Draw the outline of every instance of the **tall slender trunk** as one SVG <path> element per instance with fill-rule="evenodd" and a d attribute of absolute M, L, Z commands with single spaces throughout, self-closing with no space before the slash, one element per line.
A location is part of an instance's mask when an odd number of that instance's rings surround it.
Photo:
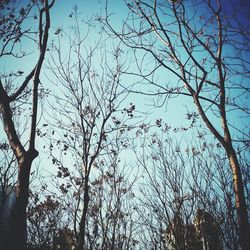
<path fill-rule="evenodd" d="M 249 248 L 248 239 L 250 234 L 249 230 L 248 213 L 244 191 L 244 187 L 243 183 L 241 170 L 236 153 L 233 147 L 232 141 L 226 118 L 226 113 L 224 105 L 225 105 L 225 97 L 222 98 L 222 102 L 221 109 L 222 126 L 224 133 L 224 137 L 222 137 L 212 124 L 206 115 L 201 105 L 197 95 L 194 95 L 194 101 L 198 109 L 200 115 L 202 119 L 205 123 L 208 128 L 221 144 L 225 150 L 228 158 L 233 177 L 233 185 L 235 197 L 235 203 L 237 214 L 238 225 L 239 229 L 240 245 L 242 248 L 242 250 L 248 250 Z M 225 94 L 225 91 L 220 91 Z"/>
<path fill-rule="evenodd" d="M 235 202 L 237 213 L 239 230 L 240 244 L 243 250 L 248 250 L 249 248 L 249 238 L 250 232 L 249 228 L 248 215 L 246 202 L 244 193 L 244 189 L 241 170 L 240 167 L 235 151 L 232 146 L 229 146 L 226 150 L 233 175 L 233 184 L 235 196 Z"/>
<path fill-rule="evenodd" d="M 84 204 L 83 211 L 80 223 L 80 227 L 78 237 L 77 250 L 84 250 L 85 242 L 85 236 L 86 220 L 88 208 L 89 202 L 89 193 L 88 180 L 88 176 L 85 181 L 84 198 Z"/>

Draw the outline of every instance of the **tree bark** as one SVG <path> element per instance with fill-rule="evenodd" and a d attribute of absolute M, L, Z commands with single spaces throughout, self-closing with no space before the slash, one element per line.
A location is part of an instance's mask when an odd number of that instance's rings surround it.
<path fill-rule="evenodd" d="M 84 193 L 84 204 L 83 211 L 80 223 L 80 227 L 78 237 L 77 250 L 84 250 L 85 239 L 85 235 L 86 219 L 88 208 L 89 200 L 89 196 L 88 191 L 89 193 L 88 186 L 88 178 L 86 178 L 86 183 Z"/>
<path fill-rule="evenodd" d="M 28 194 L 29 188 L 29 182 L 31 166 L 34 159 L 38 156 L 38 152 L 36 150 L 32 151 L 27 151 L 24 156 L 18 163 L 18 169 L 19 167 L 18 176 L 18 183 L 16 189 L 16 200 L 15 202 L 12 216 L 13 216 L 11 223 L 9 236 L 11 236 L 7 239 L 8 249 L 18 250 L 19 249 L 26 249 L 27 240 L 26 227 L 26 209 L 28 201 L 29 193 Z M 13 235 L 15 235 L 15 239 L 13 241 Z"/>
<path fill-rule="evenodd" d="M 223 105 L 221 109 L 222 126 L 224 133 L 224 137 L 222 137 L 212 124 L 205 114 L 204 110 L 202 108 L 198 97 L 194 95 L 194 101 L 200 115 L 202 119 L 208 128 L 221 144 L 226 152 L 230 167 L 232 172 L 233 178 L 233 185 L 235 197 L 235 205 L 237 213 L 238 226 L 239 232 L 239 243 L 243 250 L 248 250 L 249 248 L 248 243 L 248 239 L 250 234 L 248 218 L 248 211 L 244 191 L 244 187 L 243 183 L 241 170 L 239 162 L 235 151 L 233 147 L 232 142 L 231 136 L 228 127 L 224 105 L 225 105 L 224 100 Z M 222 93 L 225 93 L 223 84 L 223 89 Z M 223 96 L 223 100 L 226 98 Z"/>
<path fill-rule="evenodd" d="M 243 250 L 248 250 L 249 248 L 249 237 L 250 233 L 249 230 L 248 215 L 246 202 L 244 193 L 244 189 L 241 170 L 240 167 L 235 151 L 231 145 L 224 149 L 226 149 L 227 154 L 229 161 L 230 166 L 233 174 L 233 184 L 235 196 L 235 203 L 237 212 L 238 222 L 240 242 L 240 244 Z"/>

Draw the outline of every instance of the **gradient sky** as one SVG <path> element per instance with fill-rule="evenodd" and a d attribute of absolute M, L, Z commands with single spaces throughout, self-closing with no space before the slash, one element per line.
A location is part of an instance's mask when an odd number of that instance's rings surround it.
<path fill-rule="evenodd" d="M 70 32 L 72 24 L 72 18 L 68 17 L 76 4 L 78 8 L 79 18 L 87 20 L 92 18 L 94 23 L 93 13 L 95 15 L 103 13 L 105 5 L 105 1 L 99 0 L 56 0 L 51 12 L 51 17 L 50 42 L 57 39 L 56 30 L 59 28 Z M 163 121 L 171 125 L 173 128 L 187 125 L 186 116 L 187 110 L 191 111 L 195 110 L 192 104 L 192 100 L 183 97 L 179 98 L 176 98 L 169 102 L 167 107 L 157 108 L 150 106 L 151 102 L 150 98 L 136 95 L 132 95 L 128 98 L 127 103 L 133 101 L 138 109 L 141 111 L 145 111 L 150 112 L 149 121 L 153 122 L 159 117 L 163 118 Z M 36 45 L 30 40 L 26 39 L 22 44 L 22 48 L 27 50 L 32 53 L 28 57 L 21 60 L 6 57 L 0 60 L 0 67 L 1 71 L 8 72 L 10 69 L 14 71 L 21 70 L 27 73 L 31 70 L 37 57 Z M 109 4 L 109 9 L 110 13 L 113 13 L 112 20 L 113 24 L 118 28 L 122 23 L 122 21 L 127 15 L 128 10 L 123 0 L 111 0 Z M 237 6 L 234 2 L 234 9 L 238 9 L 245 14 L 239 15 L 238 20 L 245 25 L 249 25 L 249 19 L 245 18 L 248 6 L 247 1 L 236 1 L 240 4 L 245 4 L 243 8 L 239 5 Z M 242 122 L 238 119 L 240 114 L 234 112 L 232 117 L 235 126 L 240 127 Z M 99 36 L 97 33 L 98 28 L 93 29 L 89 41 L 91 47 L 91 39 L 95 40 Z M 225 5 L 228 1 L 222 1 L 225 7 L 231 12 L 229 5 Z M 32 25 L 35 20 L 29 20 L 26 24 L 27 26 Z M 160 77 L 163 79 L 170 76 L 167 74 Z M 83 34 L 85 31 L 85 27 L 83 24 L 82 28 Z M 95 63 L 98 64 L 98 57 Z M 129 77 L 126 81 L 130 82 Z M 40 79 L 44 79 L 42 75 Z M 25 3 L 25 0 L 21 1 Z M 167 80 L 171 81 L 171 78 Z M 46 54 L 48 60 L 48 53 L 47 55 Z"/>

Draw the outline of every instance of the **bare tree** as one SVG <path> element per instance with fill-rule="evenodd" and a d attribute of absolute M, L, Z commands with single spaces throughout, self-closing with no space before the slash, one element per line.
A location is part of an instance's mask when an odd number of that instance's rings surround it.
<path fill-rule="evenodd" d="M 26 249 L 26 208 L 28 200 L 29 181 L 32 162 L 38 155 L 35 145 L 37 118 L 38 96 L 38 89 L 40 81 L 39 77 L 47 48 L 48 35 L 50 26 L 50 8 L 54 5 L 54 0 L 49 3 L 48 0 L 46 0 L 40 3 L 34 4 L 38 9 L 39 13 L 38 24 L 38 38 L 39 56 L 34 67 L 24 80 L 19 86 L 15 86 L 13 92 L 9 87 L 8 82 L 4 85 L 1 79 L 0 84 L 0 107 L 4 129 L 10 146 L 14 153 L 18 168 L 18 178 L 15 192 L 16 194 L 16 199 L 13 210 L 13 219 L 9 235 L 8 247 L 12 249 Z M 2 3 L 3 8 L 11 12 L 8 17 L 4 17 L 2 20 L 7 22 L 8 25 L 1 23 L 5 27 L 1 36 L 4 45 L 1 53 L 1 57 L 12 55 L 16 57 L 22 57 L 26 54 L 21 52 L 21 55 L 15 52 L 15 45 L 21 40 L 23 35 L 28 34 L 28 30 L 21 31 L 21 25 L 24 21 L 33 5 L 28 5 L 27 9 L 22 8 L 17 15 L 14 14 L 16 10 L 12 11 L 8 4 L 12 4 L 11 0 Z M 17 124 L 15 124 L 13 115 L 12 104 L 18 101 L 25 93 L 32 79 L 33 88 L 31 96 L 32 99 L 30 135 L 28 145 L 22 142 L 18 132 Z M 24 71 L 19 71 L 18 74 L 22 75 Z M 9 16 L 11 20 L 6 20 Z M 13 240 L 13 235 L 15 235 L 15 240 Z"/>
<path fill-rule="evenodd" d="M 236 209 L 232 202 L 233 186 L 230 180 L 230 170 L 224 167 L 226 160 L 226 156 L 224 151 L 214 143 L 210 143 L 204 138 L 196 144 L 194 138 L 191 145 L 182 137 L 182 142 L 174 141 L 170 132 L 164 132 L 154 129 L 146 128 L 147 133 L 142 133 L 141 142 L 144 146 L 141 153 L 137 152 L 138 160 L 144 171 L 143 178 L 139 186 L 141 194 L 137 211 L 140 218 L 139 222 L 141 227 L 140 240 L 141 246 L 148 247 L 155 249 L 203 249 L 205 243 L 212 249 L 239 249 L 236 221 L 235 220 Z M 165 124 L 161 123 L 162 128 L 164 131 Z"/>
<path fill-rule="evenodd" d="M 238 128 L 233 119 L 236 110 L 249 118 L 249 107 L 245 101 L 249 92 L 248 82 L 249 72 L 249 28 L 245 9 L 249 9 L 249 4 L 244 1 L 241 2 L 242 7 L 236 6 L 232 3 L 225 4 L 220 1 L 159 1 L 136 1 L 131 2 L 125 1 L 130 11 L 129 17 L 124 23 L 121 34 L 112 27 L 111 18 L 107 12 L 105 17 L 99 19 L 105 26 L 127 46 L 131 48 L 134 53 L 139 70 L 130 74 L 141 77 L 143 82 L 156 87 L 156 93 L 144 93 L 150 95 L 162 95 L 164 100 L 169 97 L 182 95 L 184 100 L 184 96 L 192 98 L 194 104 L 205 125 L 225 150 L 230 167 L 235 196 L 234 200 L 236 204 L 240 239 L 240 243 L 243 249 L 247 249 L 249 231 L 248 214 L 242 178 L 242 167 L 239 163 L 239 157 L 236 152 L 237 141 L 240 141 L 240 147 L 245 148 L 249 142 L 247 127 Z M 172 76 L 172 80 L 169 84 L 163 79 L 158 77 L 164 71 Z M 152 68 L 146 67 L 151 61 Z"/>
<path fill-rule="evenodd" d="M 62 29 L 58 35 L 58 43 L 53 45 L 50 51 L 51 55 L 48 65 L 48 78 L 51 82 L 61 85 L 60 94 L 56 94 L 50 108 L 52 115 L 43 128 L 50 134 L 49 148 L 53 163 L 58 167 L 59 187 L 64 196 L 68 195 L 68 209 L 71 210 L 73 226 L 77 240 L 77 249 L 114 249 L 118 241 L 117 235 L 119 231 L 118 221 L 121 220 L 122 206 L 121 197 L 130 191 L 122 192 L 122 185 L 118 175 L 119 171 L 118 157 L 121 147 L 126 148 L 125 132 L 130 128 L 128 120 L 133 116 L 135 106 L 131 103 L 128 108 L 121 108 L 121 104 L 127 95 L 125 91 L 119 88 L 119 82 L 121 78 L 121 71 L 123 64 L 120 58 L 121 51 L 118 47 L 109 53 L 105 43 L 100 40 L 89 49 L 85 44 L 89 37 L 81 34 L 80 24 L 78 22 L 77 13 L 75 13 L 75 25 L 70 35 Z M 61 39 L 68 39 L 68 53 L 65 54 L 65 47 L 61 47 Z M 103 236 L 92 240 L 98 235 L 91 231 L 100 226 Z M 102 217 L 105 210 L 109 217 Z M 110 238 L 111 224 L 113 229 L 112 237 Z M 101 202 L 103 206 L 99 207 L 97 203 Z M 56 148 L 61 149 L 58 155 Z M 106 192 L 111 192 L 106 198 Z M 113 65 L 107 61 L 112 60 Z M 99 181 L 103 182 L 97 185 Z M 109 218 L 107 222 L 105 218 Z"/>
<path fill-rule="evenodd" d="M 88 221 L 88 236 L 90 245 L 90 249 L 129 249 L 134 248 L 140 244 L 137 238 L 135 209 L 136 203 L 135 195 L 133 190 L 135 187 L 135 182 L 137 179 L 134 173 L 134 169 L 131 165 L 125 166 L 121 166 L 120 159 L 120 152 L 116 156 L 110 155 L 105 161 L 103 167 L 107 167 L 101 169 L 102 174 L 92 182 L 92 202 L 90 202 L 90 211 Z"/>

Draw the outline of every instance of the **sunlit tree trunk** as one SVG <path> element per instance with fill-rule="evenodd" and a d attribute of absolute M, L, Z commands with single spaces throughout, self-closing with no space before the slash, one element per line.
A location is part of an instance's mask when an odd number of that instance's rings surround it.
<path fill-rule="evenodd" d="M 242 173 L 238 159 L 232 143 L 231 135 L 228 126 L 227 122 L 227 118 L 225 108 L 225 90 L 224 83 L 221 83 L 220 88 L 221 86 L 221 97 L 220 110 L 223 130 L 224 134 L 224 138 L 220 135 L 206 115 L 198 99 L 194 93 L 194 101 L 200 115 L 205 124 L 211 132 L 214 135 L 224 148 L 227 154 L 228 159 L 229 163 L 232 173 L 232 179 L 234 189 L 235 197 L 235 206 L 237 211 L 239 234 L 240 240 L 240 244 L 243 250 L 247 250 L 248 248 L 249 227 L 247 211 L 246 201 L 244 193 L 244 189 L 242 177 Z"/>
<path fill-rule="evenodd" d="M 247 207 L 245 198 L 244 193 L 244 188 L 243 184 L 242 175 L 239 162 L 237 157 L 235 151 L 231 145 L 226 148 L 226 150 L 233 175 L 233 184 L 235 196 L 235 203 L 237 211 L 238 221 L 239 232 L 240 238 L 240 243 L 242 247 L 242 249 L 246 250 L 249 249 L 249 229 L 248 220 Z"/>

